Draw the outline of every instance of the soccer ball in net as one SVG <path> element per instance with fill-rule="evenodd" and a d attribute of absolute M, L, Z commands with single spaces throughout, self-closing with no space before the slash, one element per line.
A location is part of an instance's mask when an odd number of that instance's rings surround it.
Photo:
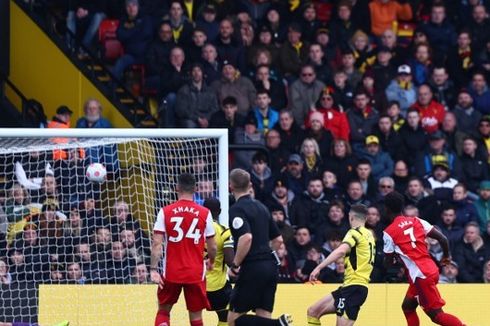
<path fill-rule="evenodd" d="M 101 183 L 105 181 L 107 175 L 107 171 L 104 165 L 100 163 L 92 163 L 87 167 L 86 172 L 86 177 L 92 182 Z"/>

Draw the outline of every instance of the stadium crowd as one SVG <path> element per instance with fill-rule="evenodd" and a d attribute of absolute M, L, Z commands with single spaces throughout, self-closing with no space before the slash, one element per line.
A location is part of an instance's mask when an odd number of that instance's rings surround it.
<path fill-rule="evenodd" d="M 383 209 L 383 197 L 395 190 L 406 196 L 405 214 L 419 216 L 437 226 L 450 239 L 453 262 L 442 269 L 442 282 L 490 283 L 490 91 L 488 84 L 490 69 L 490 2 L 481 0 L 455 1 L 394 0 L 278 1 L 217 0 L 213 1 L 100 1 L 81 0 L 72 2 L 66 13 L 68 27 L 86 47 L 94 46 L 98 25 L 106 16 L 120 20 L 117 36 L 125 51 L 112 67 L 115 76 L 124 80 L 126 71 L 134 64 L 145 65 L 145 88 L 156 89 L 161 104 L 162 127 L 207 128 L 228 128 L 231 144 L 264 145 L 268 153 L 240 151 L 232 153 L 232 165 L 251 171 L 254 196 L 269 208 L 283 235 L 285 244 L 278 253 L 281 260 L 280 276 L 281 282 L 303 282 L 317 265 L 338 246 L 349 227 L 346 215 L 352 205 L 362 203 L 370 209 L 367 224 L 376 233 L 377 253 L 372 278 L 374 282 L 403 282 L 404 277 L 400 266 L 386 270 L 382 263 L 382 231 L 386 225 Z M 42 205 L 38 223 L 26 222 L 13 239 L 6 239 L 0 248 L 0 283 L 34 277 L 46 281 L 122 283 L 147 281 L 148 236 L 130 216 L 131 207 L 116 201 L 111 217 L 114 221 L 106 224 L 96 210 L 96 201 L 76 198 L 76 205 L 61 208 L 48 193 L 62 196 L 63 192 L 55 167 L 53 176 L 44 176 L 43 192 L 34 195 L 16 182 L 2 200 L 5 223 L 0 235 L 6 237 L 7 225 L 22 220 L 23 209 L 29 200 Z M 109 127 L 111 122 L 101 120 L 100 110 L 91 113 L 89 100 L 77 127 Z M 322 271 L 319 280 L 326 282 L 342 282 L 344 268 L 342 260 Z M 213 181 L 203 180 L 196 199 L 202 200 L 215 194 Z M 436 262 L 443 253 L 437 242 L 427 243 Z M 26 264 L 36 265 L 41 273 L 22 273 Z M 68 120 L 55 116 L 69 127 L 69 113 L 60 107 L 58 115 L 68 114 Z M 61 256 L 71 258 L 62 264 L 55 261 Z M 108 263 L 101 268 L 93 265 L 92 261 Z M 129 215 L 119 220 L 121 207 Z M 77 43 L 67 37 L 70 47 Z M 83 49 L 75 49 L 83 57 Z"/>

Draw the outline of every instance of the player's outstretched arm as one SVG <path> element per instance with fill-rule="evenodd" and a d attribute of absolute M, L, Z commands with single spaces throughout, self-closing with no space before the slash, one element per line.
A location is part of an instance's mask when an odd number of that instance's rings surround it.
<path fill-rule="evenodd" d="M 435 227 L 433 227 L 429 233 L 428 232 L 427 236 L 437 240 L 441 246 L 441 247 L 443 251 L 443 258 L 440 263 L 450 263 L 445 261 L 449 260 L 450 262 L 449 242 L 446 236 L 440 231 Z"/>
<path fill-rule="evenodd" d="M 312 282 L 317 281 L 320 271 L 327 266 L 336 261 L 340 258 L 345 257 L 345 255 L 349 252 L 350 248 L 349 244 L 345 243 L 341 243 L 340 246 L 330 253 L 328 257 L 313 270 L 310 275 L 310 279 L 308 279 Z"/>

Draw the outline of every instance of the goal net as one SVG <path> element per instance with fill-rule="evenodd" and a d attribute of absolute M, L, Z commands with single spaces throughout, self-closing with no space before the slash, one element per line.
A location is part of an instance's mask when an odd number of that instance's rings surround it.
<path fill-rule="evenodd" d="M 38 322 L 39 285 L 104 285 L 96 296 L 106 296 L 115 302 L 126 302 L 129 310 L 136 297 L 129 297 L 130 291 L 111 291 L 111 285 L 149 284 L 150 237 L 155 218 L 160 207 L 176 200 L 175 184 L 177 176 L 183 172 L 191 172 L 197 177 L 198 185 L 195 200 L 201 204 L 206 197 L 218 197 L 222 205 L 222 211 L 226 212 L 228 203 L 228 183 L 227 133 L 223 130 L 161 130 L 103 129 L 96 130 L 58 129 L 20 129 L 16 130 L 0 130 L 0 322 Z M 96 172 L 108 174 L 103 182 L 96 182 L 87 175 L 87 167 L 93 163 L 100 163 L 106 168 Z M 142 325 L 138 311 L 132 311 L 128 325 Z M 62 299 L 65 305 L 77 304 L 68 291 Z M 107 319 L 92 324 L 109 325 Z M 97 316 L 90 316 L 89 320 L 98 321 Z M 85 309 L 85 314 L 91 314 L 91 309 Z"/>

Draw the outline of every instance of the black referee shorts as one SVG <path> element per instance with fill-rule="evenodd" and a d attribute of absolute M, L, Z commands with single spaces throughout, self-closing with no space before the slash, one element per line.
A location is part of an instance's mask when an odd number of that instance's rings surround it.
<path fill-rule="evenodd" d="M 356 285 L 349 285 L 351 286 L 341 287 L 331 293 L 335 301 L 334 302 L 336 309 L 336 316 L 342 316 L 346 315 L 348 319 L 352 320 L 356 320 L 358 316 L 360 309 L 362 305 L 365 301 L 367 297 L 368 293 L 368 289 L 366 286 Z"/>
<path fill-rule="evenodd" d="M 211 307 L 209 310 L 213 311 L 217 311 L 227 309 L 230 299 L 232 289 L 231 285 L 227 280 L 227 282 L 224 287 L 218 290 L 214 291 L 208 291 L 207 293 L 207 297 Z"/>
<path fill-rule="evenodd" d="M 241 266 L 240 273 L 235 286 L 232 291 L 230 302 L 230 311 L 241 313 L 245 313 L 251 310 L 262 309 L 272 313 L 273 309 L 278 278 L 278 269 L 275 261 L 271 260 L 260 260 L 247 263 Z"/>

